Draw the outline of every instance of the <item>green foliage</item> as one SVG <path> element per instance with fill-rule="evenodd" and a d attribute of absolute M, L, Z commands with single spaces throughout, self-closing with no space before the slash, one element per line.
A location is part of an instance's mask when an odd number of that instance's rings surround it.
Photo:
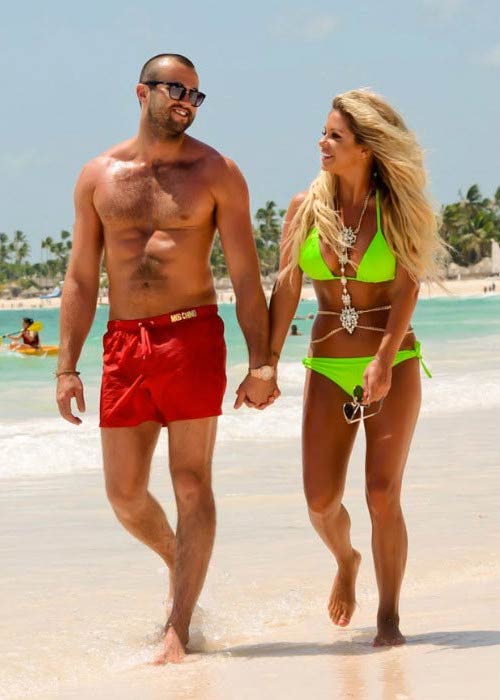
<path fill-rule="evenodd" d="M 21 230 L 15 231 L 10 241 L 6 233 L 0 233 L 0 282 L 16 280 L 24 275 L 28 274 L 30 266 L 27 262 L 27 258 L 30 252 L 30 247 L 27 241 L 26 236 Z"/>
<path fill-rule="evenodd" d="M 445 206 L 442 210 L 442 224 L 440 232 L 446 243 L 451 246 L 451 259 L 458 264 L 466 266 L 477 262 L 486 256 L 490 256 L 492 239 L 500 242 L 500 186 L 496 191 L 494 197 L 490 199 L 483 197 L 478 186 L 474 184 L 468 190 L 465 196 L 461 194 L 459 201 Z"/>
<path fill-rule="evenodd" d="M 228 276 L 228 272 L 222 247 L 220 240 L 219 234 L 217 232 L 215 236 L 211 254 L 210 262 L 212 269 L 213 274 L 215 278 L 220 278 Z"/>
<path fill-rule="evenodd" d="M 474 264 L 484 257 L 490 255 L 492 239 L 500 242 L 500 186 L 491 199 L 483 197 L 478 186 L 474 183 L 457 202 L 446 205 L 442 210 L 442 223 L 440 233 L 451 249 L 451 259 L 461 265 Z M 11 239 L 6 233 L 0 233 L 0 284 L 16 283 L 23 287 L 29 286 L 34 278 L 64 279 L 71 250 L 71 233 L 63 229 L 57 241 L 48 235 L 41 243 L 42 251 L 46 251 L 46 260 L 32 264 L 26 262 L 31 250 L 25 234 L 21 231 L 15 231 Z M 267 276 L 276 272 L 279 264 L 279 245 L 283 218 L 286 210 L 278 209 L 275 201 L 269 200 L 255 214 L 253 233 L 262 275 Z M 219 235 L 214 240 L 210 261 L 215 278 L 229 277 Z M 106 281 L 103 268 L 101 283 Z"/>
<path fill-rule="evenodd" d="M 17 282 L 24 288 L 31 286 L 33 277 L 63 278 L 67 268 L 71 246 L 71 234 L 67 231 L 61 231 L 60 240 L 55 242 L 50 236 L 42 241 L 41 248 L 49 251 L 46 261 L 30 264 L 27 260 L 31 250 L 25 234 L 19 230 L 14 232 L 11 241 L 6 233 L 0 233 L 0 283 Z"/>
<path fill-rule="evenodd" d="M 265 276 L 277 271 L 279 266 L 279 248 L 282 224 L 282 221 L 285 214 L 285 210 L 276 210 L 277 204 L 273 201 L 267 201 L 265 207 L 258 209 L 255 215 L 257 226 L 254 230 L 255 240 L 260 262 L 261 272 Z"/>
<path fill-rule="evenodd" d="M 51 276 L 59 276 L 63 278 L 66 272 L 67 267 L 72 246 L 71 240 L 71 233 L 64 229 L 60 234 L 60 241 L 54 241 L 51 237 L 47 237 L 42 241 L 41 246 L 42 250 L 46 249 L 52 257 L 47 259 L 46 263 L 50 272 Z"/>
<path fill-rule="evenodd" d="M 266 276 L 277 271 L 279 264 L 279 245 L 281 233 L 282 220 L 286 210 L 278 210 L 274 201 L 267 201 L 264 207 L 257 210 L 255 217 L 255 224 L 253 230 L 255 243 L 260 264 L 261 274 Z M 211 255 L 211 265 L 215 278 L 228 277 L 228 272 L 219 235 L 215 239 Z"/>

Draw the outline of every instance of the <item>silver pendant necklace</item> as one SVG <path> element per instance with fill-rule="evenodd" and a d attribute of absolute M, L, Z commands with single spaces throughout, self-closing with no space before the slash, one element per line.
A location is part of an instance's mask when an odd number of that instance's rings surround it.
<path fill-rule="evenodd" d="M 340 321 L 341 325 L 349 334 L 353 333 L 358 323 L 358 312 L 351 304 L 351 297 L 347 289 L 346 265 L 350 263 L 348 250 L 353 247 L 356 241 L 369 200 L 371 193 L 369 189 L 365 198 L 357 226 L 354 230 L 350 227 L 343 226 L 340 232 L 341 240 L 341 245 L 339 258 L 340 272 L 340 279 L 342 287 L 342 299 L 343 307 L 340 314 Z"/>

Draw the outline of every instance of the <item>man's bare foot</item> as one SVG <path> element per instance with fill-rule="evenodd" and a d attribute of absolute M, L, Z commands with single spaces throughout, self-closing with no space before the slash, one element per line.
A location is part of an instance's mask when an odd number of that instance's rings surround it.
<path fill-rule="evenodd" d="M 186 654 L 186 647 L 188 639 L 187 634 L 184 643 L 172 625 L 171 624 L 167 626 L 164 639 L 162 643 L 163 647 L 153 661 L 153 665 L 162 665 L 168 663 L 180 663 L 183 661 Z"/>
<path fill-rule="evenodd" d="M 405 644 L 406 640 L 399 629 L 399 617 L 386 618 L 384 619 L 379 617 L 377 624 L 377 634 L 374 639 L 373 644 L 374 647 L 387 646 L 397 646 Z"/>
<path fill-rule="evenodd" d="M 329 615 L 333 623 L 339 626 L 344 627 L 348 625 L 350 621 L 356 606 L 355 587 L 356 578 L 361 560 L 361 556 L 359 552 L 353 549 L 353 557 L 351 565 L 338 571 L 335 577 L 328 605 Z"/>

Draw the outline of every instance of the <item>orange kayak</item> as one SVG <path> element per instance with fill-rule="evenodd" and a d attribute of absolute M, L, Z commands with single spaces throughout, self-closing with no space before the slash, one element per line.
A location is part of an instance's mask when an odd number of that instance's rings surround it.
<path fill-rule="evenodd" d="M 48 356 L 57 355 L 59 351 L 59 346 L 51 345 L 43 345 L 38 348 L 34 348 L 29 346 L 22 346 L 15 348 L 8 348 L 14 352 L 15 352 L 27 355 L 44 356 Z"/>

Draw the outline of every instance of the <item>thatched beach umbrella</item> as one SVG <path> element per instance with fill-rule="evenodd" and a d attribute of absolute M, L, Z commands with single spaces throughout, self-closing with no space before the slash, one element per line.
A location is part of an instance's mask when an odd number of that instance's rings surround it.
<path fill-rule="evenodd" d="M 39 292 L 38 288 L 33 285 L 22 291 L 21 295 L 20 293 L 21 298 L 26 298 L 38 296 Z"/>

